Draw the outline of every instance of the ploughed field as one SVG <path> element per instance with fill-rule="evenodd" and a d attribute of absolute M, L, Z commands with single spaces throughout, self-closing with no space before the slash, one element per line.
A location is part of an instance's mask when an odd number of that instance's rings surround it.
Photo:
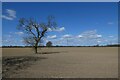
<path fill-rule="evenodd" d="M 30 48 L 3 48 L 2 51 L 3 55 L 2 53 L 3 59 L 2 58 L 3 73 L 3 77 L 18 78 L 117 78 L 118 76 L 118 48 L 116 47 L 53 47 L 49 48 L 46 48 L 38 49 L 38 54 L 34 54 L 32 49 Z"/>

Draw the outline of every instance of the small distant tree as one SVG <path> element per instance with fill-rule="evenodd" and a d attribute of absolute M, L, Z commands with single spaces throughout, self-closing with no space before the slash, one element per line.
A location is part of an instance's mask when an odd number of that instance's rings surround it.
<path fill-rule="evenodd" d="M 49 40 L 46 44 L 47 47 L 51 47 L 52 46 L 52 42 L 50 41 Z"/>
<path fill-rule="evenodd" d="M 47 21 L 46 23 L 42 22 L 37 22 L 33 19 L 29 18 L 31 19 L 27 19 L 23 18 L 19 19 L 19 24 L 17 28 L 20 30 L 22 30 L 25 34 L 24 39 L 23 37 L 25 44 L 26 44 L 34 47 L 35 51 L 35 53 L 37 53 L 37 49 L 39 44 L 43 42 L 42 40 L 44 36 L 45 38 L 45 36 L 49 29 L 53 29 L 57 27 L 57 25 L 55 21 L 53 16 L 48 16 Z"/>

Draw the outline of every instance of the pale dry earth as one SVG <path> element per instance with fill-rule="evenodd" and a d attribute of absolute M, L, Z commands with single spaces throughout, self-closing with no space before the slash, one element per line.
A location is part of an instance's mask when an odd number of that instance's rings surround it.
<path fill-rule="evenodd" d="M 3 57 L 8 57 L 15 56 L 13 57 L 20 56 L 30 56 L 39 57 L 43 57 L 46 59 L 39 60 L 35 62 L 27 68 L 19 70 L 16 73 L 18 74 L 12 74 L 8 77 L 15 78 L 118 78 L 118 48 L 116 47 L 61 47 L 57 48 L 43 48 L 42 51 L 40 49 L 37 51 L 47 53 L 45 54 L 33 54 L 32 49 L 28 48 L 3 48 Z"/>

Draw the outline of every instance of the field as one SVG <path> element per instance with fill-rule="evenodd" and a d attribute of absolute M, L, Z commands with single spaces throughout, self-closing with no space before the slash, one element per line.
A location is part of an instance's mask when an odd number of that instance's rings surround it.
<path fill-rule="evenodd" d="M 117 78 L 118 76 L 118 48 L 116 47 L 57 47 L 53 47 L 51 48 L 46 48 L 38 49 L 39 54 L 34 54 L 31 48 L 3 48 L 3 67 L 7 70 L 6 71 L 3 75 L 5 76 L 3 77 L 20 78 Z M 11 61 L 12 63 L 12 65 L 10 65 L 10 59 L 12 60 L 16 60 L 19 59 L 19 62 L 17 62 Z M 14 64 L 19 65 L 19 66 L 16 70 L 15 66 L 13 67 Z M 23 63 L 25 64 L 21 66 L 17 63 Z M 9 67 L 9 69 L 7 69 L 4 67 Z M 20 61 L 21 57 L 23 61 Z M 41 52 L 44 54 L 40 54 Z M 8 60 L 8 64 L 7 62 Z M 4 75 L 5 74 L 7 75 Z"/>

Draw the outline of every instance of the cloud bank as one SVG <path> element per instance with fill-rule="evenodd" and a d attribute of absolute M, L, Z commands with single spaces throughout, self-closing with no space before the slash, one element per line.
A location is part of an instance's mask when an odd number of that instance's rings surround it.
<path fill-rule="evenodd" d="M 10 9 L 6 9 L 6 15 L 2 15 L 2 18 L 8 20 L 14 20 L 16 17 L 16 11 Z"/>
<path fill-rule="evenodd" d="M 63 27 L 54 29 L 48 28 L 48 31 L 53 31 L 60 32 L 65 31 L 65 28 Z"/>

